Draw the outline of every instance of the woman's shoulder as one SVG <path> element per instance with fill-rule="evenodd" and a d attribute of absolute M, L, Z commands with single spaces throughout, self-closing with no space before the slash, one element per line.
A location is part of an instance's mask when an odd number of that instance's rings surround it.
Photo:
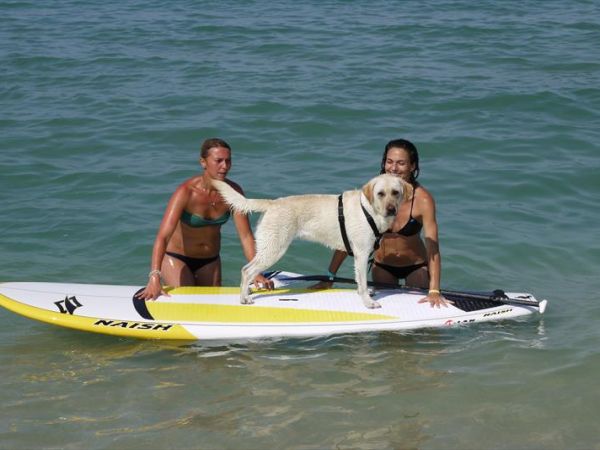
<path fill-rule="evenodd" d="M 203 183 L 202 177 L 201 175 L 197 175 L 187 179 L 180 185 L 193 186 L 201 186 Z"/>
<path fill-rule="evenodd" d="M 415 200 L 420 203 L 425 205 L 429 204 L 431 205 L 435 205 L 435 201 L 433 195 L 422 185 L 420 184 L 419 183 L 415 189 Z"/>
<path fill-rule="evenodd" d="M 173 197 L 182 198 L 189 198 L 190 195 L 195 192 L 197 192 L 201 189 L 200 177 L 196 176 L 188 179 L 179 184 L 174 192 Z"/>

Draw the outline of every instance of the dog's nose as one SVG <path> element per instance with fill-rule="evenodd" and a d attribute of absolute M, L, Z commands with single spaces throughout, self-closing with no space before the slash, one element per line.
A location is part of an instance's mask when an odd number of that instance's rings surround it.
<path fill-rule="evenodd" d="M 395 207 L 393 206 L 388 206 L 387 211 L 387 215 L 390 216 L 395 216 L 397 212 Z"/>

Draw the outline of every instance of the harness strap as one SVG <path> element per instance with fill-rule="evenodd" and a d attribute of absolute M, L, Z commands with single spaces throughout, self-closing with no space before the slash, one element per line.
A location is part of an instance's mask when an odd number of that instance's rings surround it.
<path fill-rule="evenodd" d="M 382 236 L 382 235 L 377 228 L 373 218 L 372 217 L 361 203 L 361 207 L 364 214 L 376 238 L 376 240 L 374 244 L 374 250 L 372 251 L 376 251 L 380 247 L 380 243 Z"/>
<path fill-rule="evenodd" d="M 338 195 L 338 219 L 341 233 L 343 241 L 346 251 L 348 255 L 353 256 L 353 255 L 346 231 L 345 223 L 345 219 L 343 209 L 343 200 L 342 198 L 343 194 Z"/>
<path fill-rule="evenodd" d="M 348 255 L 353 256 L 353 255 L 346 231 L 345 223 L 345 219 L 343 209 L 343 200 L 342 198 L 343 194 L 338 195 L 338 219 L 342 236 L 345 248 Z M 373 251 L 375 251 L 380 247 L 380 243 L 382 236 L 377 227 L 373 218 L 361 203 L 361 208 L 376 238 Z"/>

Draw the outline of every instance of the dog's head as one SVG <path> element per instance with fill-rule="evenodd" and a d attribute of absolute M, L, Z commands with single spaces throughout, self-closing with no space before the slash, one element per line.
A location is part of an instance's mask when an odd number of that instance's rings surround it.
<path fill-rule="evenodd" d="M 388 174 L 382 174 L 370 180 L 367 184 L 363 186 L 362 191 L 376 213 L 384 217 L 393 218 L 396 214 L 401 203 L 409 199 L 412 194 L 413 189 L 411 185 L 403 180 L 399 177 Z"/>

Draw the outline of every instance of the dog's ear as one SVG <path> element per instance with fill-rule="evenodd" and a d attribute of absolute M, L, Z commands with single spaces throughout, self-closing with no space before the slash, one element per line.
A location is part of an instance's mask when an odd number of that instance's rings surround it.
<path fill-rule="evenodd" d="M 403 201 L 405 202 L 407 201 L 412 197 L 414 189 L 412 185 L 411 184 L 404 181 L 402 181 L 403 187 Z"/>
<path fill-rule="evenodd" d="M 373 180 L 372 180 L 363 186 L 362 191 L 365 196 L 369 202 L 371 204 L 372 204 L 374 200 L 373 193 L 373 184 L 374 184 Z"/>

